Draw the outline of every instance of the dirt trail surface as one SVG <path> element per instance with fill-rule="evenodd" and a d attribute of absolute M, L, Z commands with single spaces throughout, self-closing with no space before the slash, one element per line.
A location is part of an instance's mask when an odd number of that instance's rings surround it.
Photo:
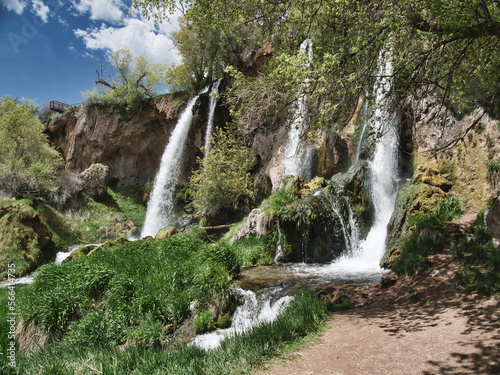
<path fill-rule="evenodd" d="M 431 257 L 431 265 L 427 271 L 415 277 L 401 279 L 393 286 L 387 289 L 376 287 L 366 293 L 358 306 L 348 311 L 333 313 L 320 343 L 301 350 L 295 359 L 283 364 L 269 365 L 257 375 L 283 375 L 330 374 L 341 375 L 442 374 L 500 374 L 500 297 L 487 298 L 454 293 L 447 287 L 457 266 L 450 254 L 440 254 Z"/>

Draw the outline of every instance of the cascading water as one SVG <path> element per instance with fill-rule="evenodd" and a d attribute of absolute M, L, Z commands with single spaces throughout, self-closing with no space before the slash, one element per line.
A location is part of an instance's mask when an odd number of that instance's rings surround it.
<path fill-rule="evenodd" d="M 206 130 L 204 147 L 205 151 L 205 157 L 208 155 L 211 145 L 210 139 L 213 131 L 213 124 L 215 111 L 217 103 L 219 90 L 219 86 L 222 80 L 223 79 L 219 79 L 218 81 L 214 83 L 211 91 L 211 95 L 209 105 L 209 110 L 207 126 Z"/>
<path fill-rule="evenodd" d="M 187 136 L 193 117 L 193 108 L 199 96 L 197 96 L 189 101 L 186 108 L 180 117 L 166 147 L 161 160 L 160 168 L 156 176 L 150 199 L 148 205 L 144 226 L 141 233 L 141 237 L 151 236 L 155 236 L 158 231 L 168 225 L 170 220 L 174 213 L 174 190 L 177 183 L 180 172 L 180 164 Z"/>
<path fill-rule="evenodd" d="M 347 254 L 352 256 L 355 252 L 357 248 L 359 241 L 358 230 L 356 221 L 353 213 L 351 208 L 347 202 L 346 204 L 348 216 L 348 225 L 346 225 L 345 221 L 341 212 L 336 202 L 331 202 L 332 209 L 339 219 L 340 221 L 346 246 Z"/>
<path fill-rule="evenodd" d="M 206 350 L 219 348 L 221 342 L 230 337 L 242 334 L 261 324 L 273 322 L 294 297 L 288 296 L 280 296 L 284 287 L 276 287 L 264 289 L 256 293 L 252 291 L 239 288 L 235 290 L 237 298 L 242 302 L 236 309 L 233 315 L 231 327 L 227 329 L 219 330 L 196 337 L 193 342 L 196 346 Z"/>
<path fill-rule="evenodd" d="M 284 172 L 283 177 L 287 175 L 295 175 L 299 174 L 300 162 L 300 146 L 301 136 L 304 131 L 306 110 L 306 94 L 302 93 L 297 100 L 297 106 L 294 112 L 293 121 L 290 126 L 288 142 L 287 141 L 284 163 Z M 313 57 L 312 42 L 310 39 L 305 39 L 300 46 L 300 53 L 308 56 L 307 64 L 308 66 Z"/>
<path fill-rule="evenodd" d="M 274 262 L 277 263 L 283 260 L 285 256 L 285 255 L 282 248 L 281 241 L 281 232 L 279 222 L 279 220 L 276 221 L 276 226 L 278 234 L 278 238 L 276 251 L 275 253 Z"/>
<path fill-rule="evenodd" d="M 295 273 L 305 275 L 315 275 L 330 280 L 348 280 L 363 282 L 374 282 L 386 271 L 380 268 L 379 262 L 385 251 L 385 242 L 387 234 L 387 226 L 392 214 L 397 193 L 398 170 L 398 146 L 397 125 L 395 116 L 389 113 L 386 95 L 390 88 L 391 82 L 389 78 L 392 74 L 392 65 L 390 60 L 384 60 L 382 52 L 379 61 L 379 79 L 375 87 L 374 109 L 369 106 L 364 107 L 371 116 L 363 124 L 363 133 L 374 133 L 378 138 L 375 143 L 375 149 L 371 159 L 368 163 L 370 192 L 375 211 L 374 223 L 366 238 L 362 241 L 358 241 L 357 228 L 352 211 L 348 205 L 349 221 L 349 227 L 345 219 L 341 219 L 347 249 L 347 253 L 330 264 L 326 265 L 309 265 L 303 264 L 291 266 Z M 342 214 L 336 205 L 332 204 L 333 211 L 341 218 Z"/>
<path fill-rule="evenodd" d="M 382 53 L 379 59 L 380 70 L 379 74 L 380 78 L 376 85 L 375 98 L 375 109 L 371 123 L 372 130 L 380 137 L 377 141 L 373 157 L 369 163 L 371 195 L 375 211 L 375 218 L 374 223 L 365 240 L 361 242 L 352 256 L 344 256 L 332 265 L 335 269 L 350 273 L 382 273 L 379 263 L 385 251 L 385 242 L 387 234 L 387 227 L 393 211 L 397 193 L 398 159 L 398 144 L 397 125 L 395 116 L 388 111 L 388 105 L 386 94 L 390 88 L 391 82 L 389 78 L 392 74 L 393 68 L 389 59 L 382 59 Z"/>

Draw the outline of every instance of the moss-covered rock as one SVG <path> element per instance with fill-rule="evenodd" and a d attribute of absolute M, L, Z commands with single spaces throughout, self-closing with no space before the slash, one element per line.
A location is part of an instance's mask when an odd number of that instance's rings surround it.
<path fill-rule="evenodd" d="M 429 185 L 435 187 L 439 188 L 445 192 L 448 192 L 452 186 L 452 182 L 447 179 L 440 174 L 438 170 L 429 166 L 419 165 L 417 170 L 415 174 L 414 181 L 417 183 L 421 183 Z"/>
<path fill-rule="evenodd" d="M 341 173 L 334 175 L 328 183 L 329 189 L 324 192 L 332 196 L 345 197 L 349 202 L 355 214 L 361 238 L 365 237 L 373 223 L 374 217 L 374 210 L 369 191 L 369 188 L 364 184 L 368 179 L 368 165 L 366 161 L 361 161 L 354 165 L 345 173 Z"/>
<path fill-rule="evenodd" d="M 0 278 L 6 278 L 9 264 L 15 264 L 15 273 L 17 277 L 23 276 L 32 271 L 42 264 L 54 261 L 57 253 L 55 244 L 52 240 L 52 234 L 37 212 L 31 207 L 21 202 L 18 202 L 13 204 L 0 206 Z"/>
<path fill-rule="evenodd" d="M 178 233 L 177 229 L 173 226 L 167 226 L 159 231 L 155 236 L 155 239 L 158 240 L 164 239 L 168 237 L 170 237 Z"/>
<path fill-rule="evenodd" d="M 388 232 L 386 242 L 387 246 L 387 250 L 380 263 L 382 267 L 389 268 L 397 259 L 401 252 L 397 245 L 398 240 L 406 236 L 411 229 L 414 217 L 421 215 L 431 214 L 434 210 L 438 202 L 444 198 L 446 194 L 442 189 L 420 182 L 408 184 L 399 189 L 396 199 L 394 210 L 390 221 L 387 228 Z"/>
<path fill-rule="evenodd" d="M 94 245 L 90 245 L 88 246 L 84 246 L 77 249 L 71 252 L 71 254 L 62 262 L 64 263 L 83 258 L 85 257 L 91 252 L 99 246 Z"/>
<path fill-rule="evenodd" d="M 328 262 L 336 258 L 344 251 L 346 246 L 339 217 L 334 212 L 330 203 L 327 198 L 321 195 L 307 197 L 296 201 L 290 204 L 289 208 L 280 216 L 281 244 L 284 253 L 285 261 L 313 263 L 311 262 Z"/>

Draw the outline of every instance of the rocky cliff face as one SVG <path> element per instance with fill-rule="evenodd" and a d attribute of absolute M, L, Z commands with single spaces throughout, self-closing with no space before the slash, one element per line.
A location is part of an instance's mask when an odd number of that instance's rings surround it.
<path fill-rule="evenodd" d="M 387 241 L 388 249 L 381 263 L 389 268 L 399 253 L 398 241 L 411 231 L 410 219 L 412 216 L 432 213 L 439 201 L 447 196 L 457 197 L 460 201 L 465 214 L 476 214 L 487 206 L 487 202 L 497 194 L 497 176 L 488 172 L 487 163 L 492 160 L 498 160 L 500 153 L 500 130 L 497 120 L 491 119 L 481 108 L 459 119 L 431 98 L 412 103 L 408 116 L 405 120 L 408 125 L 406 131 L 411 131 L 411 137 L 407 136 L 402 146 L 411 152 L 413 172 L 406 185 L 399 191 L 393 215 L 389 224 Z M 491 223 L 498 219 L 494 213 L 490 218 Z"/>
<path fill-rule="evenodd" d="M 159 103 L 152 103 L 138 110 L 129 112 L 107 111 L 97 108 L 75 110 L 53 119 L 48 125 L 46 131 L 53 143 L 63 154 L 66 164 L 66 169 L 80 173 L 94 163 L 100 163 L 108 166 L 112 184 L 122 185 L 135 183 L 136 177 L 143 183 L 146 179 L 154 176 L 165 144 L 175 124 L 177 112 L 172 101 L 163 100 Z"/>

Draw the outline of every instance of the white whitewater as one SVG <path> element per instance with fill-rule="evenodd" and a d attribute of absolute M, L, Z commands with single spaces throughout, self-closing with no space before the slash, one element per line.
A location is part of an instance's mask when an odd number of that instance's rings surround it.
<path fill-rule="evenodd" d="M 208 119 L 205 137 L 204 148 L 205 157 L 207 156 L 210 150 L 211 146 L 211 137 L 213 130 L 213 126 L 215 111 L 218 99 L 219 90 L 219 86 L 222 80 L 223 79 L 219 79 L 218 81 L 214 83 L 211 92 L 210 100 L 209 105 L 209 110 Z"/>
<path fill-rule="evenodd" d="M 304 131 L 305 126 L 306 106 L 306 94 L 302 93 L 297 100 L 296 107 L 293 117 L 293 121 L 290 127 L 285 153 L 285 157 L 283 162 L 284 166 L 284 172 L 283 177 L 289 175 L 298 175 L 300 166 L 300 157 L 301 155 L 300 150 L 301 136 Z M 309 39 L 305 39 L 300 46 L 300 53 L 308 56 L 307 65 L 308 66 L 313 56 L 312 41 Z"/>
<path fill-rule="evenodd" d="M 170 220 L 174 213 L 174 192 L 180 172 L 180 166 L 187 137 L 193 116 L 193 108 L 199 96 L 197 96 L 190 100 L 180 117 L 171 136 L 162 156 L 160 167 L 155 179 L 155 181 L 148 204 L 144 225 L 140 237 L 155 236 L 158 231 L 170 224 Z"/>
<path fill-rule="evenodd" d="M 381 273 L 386 272 L 380 268 L 379 262 L 385 251 L 385 242 L 387 234 L 387 227 L 393 211 L 397 192 L 398 166 L 398 137 L 395 116 L 388 111 L 388 105 L 386 94 L 390 88 L 391 82 L 388 77 L 392 75 L 393 67 L 389 59 L 384 60 L 380 56 L 379 61 L 380 66 L 379 73 L 380 78 L 376 86 L 376 92 L 375 109 L 371 123 L 372 130 L 380 137 L 377 141 L 373 158 L 369 163 L 371 195 L 375 211 L 374 223 L 365 240 L 361 242 L 352 256 L 346 256 L 333 263 L 331 267 L 338 271 L 349 273 Z"/>
<path fill-rule="evenodd" d="M 278 241 L 276 250 L 275 255 L 274 262 L 277 263 L 281 262 L 284 259 L 285 255 L 282 248 L 281 239 L 281 232 L 279 222 L 279 220 L 276 221 L 276 226 L 278 234 Z"/>
<path fill-rule="evenodd" d="M 77 245 L 69 246 L 65 252 L 60 252 L 56 253 L 56 258 L 54 263 L 57 265 L 61 265 L 71 254 L 74 251 L 81 248 L 91 246 L 96 246 L 101 245 L 98 243 L 94 243 L 90 244 L 81 244 Z"/>
<path fill-rule="evenodd" d="M 328 265 L 299 265 L 293 266 L 296 272 L 313 274 L 328 277 L 351 279 L 375 280 L 387 271 L 382 269 L 379 263 L 386 249 L 387 226 L 391 218 L 397 193 L 398 169 L 398 142 L 397 125 L 395 116 L 389 112 L 386 94 L 390 88 L 391 82 L 389 78 L 392 74 L 393 68 L 391 62 L 381 54 L 379 58 L 379 76 L 381 77 L 375 87 L 375 108 L 371 110 L 371 119 L 363 125 L 363 134 L 370 128 L 374 134 L 378 137 L 372 159 L 369 163 L 369 169 L 371 196 L 375 211 L 374 223 L 366 238 L 362 242 L 357 239 L 357 230 L 352 211 L 350 211 L 349 227 L 355 231 L 349 235 L 343 219 L 342 222 L 348 253 Z M 334 212 L 337 207 L 333 207 Z"/>
<path fill-rule="evenodd" d="M 257 326 L 274 321 L 294 297 L 286 296 L 279 298 L 277 296 L 282 289 L 281 287 L 263 289 L 257 293 L 239 288 L 236 289 L 236 297 L 244 302 L 237 307 L 233 315 L 231 327 L 227 329 L 220 329 L 203 335 L 199 335 L 193 340 L 192 344 L 205 350 L 217 349 L 223 341 L 227 338 L 242 334 Z"/>

